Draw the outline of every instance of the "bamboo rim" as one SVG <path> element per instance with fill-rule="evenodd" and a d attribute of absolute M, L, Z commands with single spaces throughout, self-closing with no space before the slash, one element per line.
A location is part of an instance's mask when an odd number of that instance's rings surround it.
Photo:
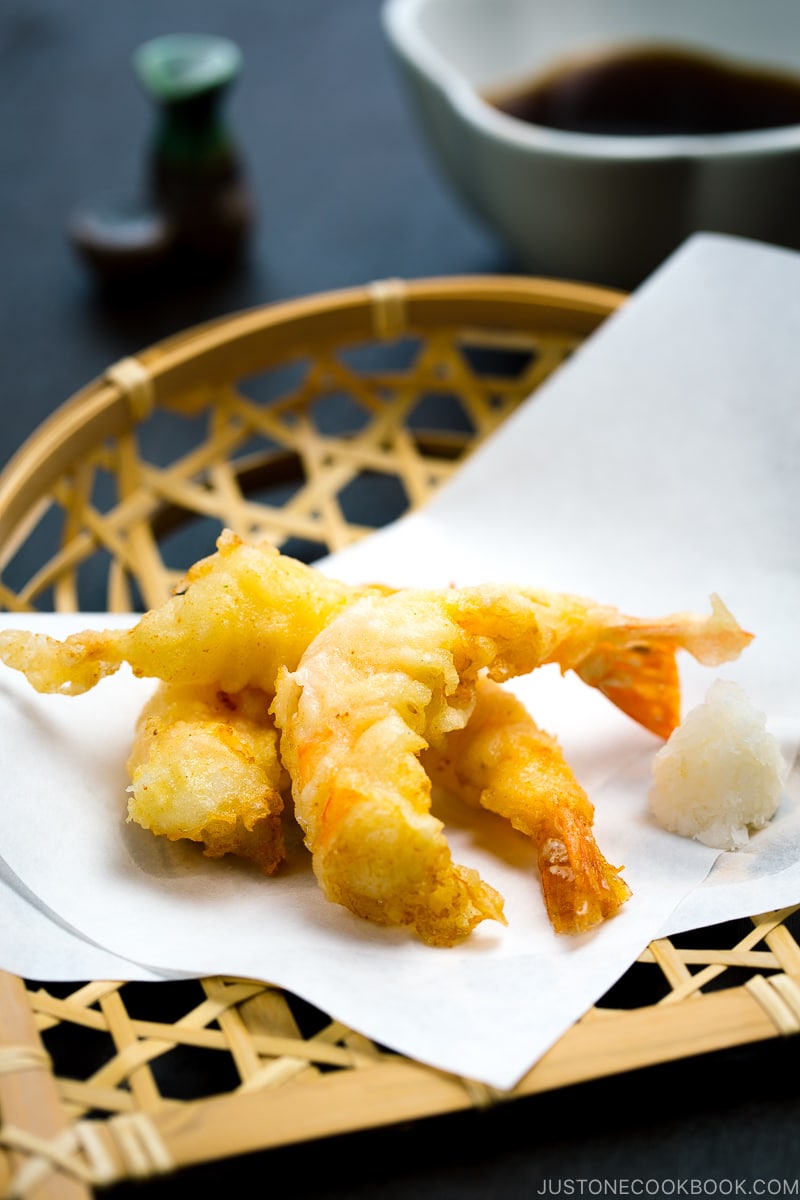
<path fill-rule="evenodd" d="M 147 404 L 141 409 L 141 389 L 131 388 L 129 378 L 108 372 L 87 384 L 57 409 L 23 444 L 0 475 L 0 547 L 5 544 L 58 474 L 99 441 L 121 436 L 152 408 L 238 376 L 255 374 L 314 347 L 397 337 L 445 324 L 455 327 L 482 326 L 490 312 L 492 325 L 564 330 L 583 338 L 624 301 L 624 293 L 588 285 L 487 276 L 411 281 L 387 281 L 264 306 L 211 321 L 165 339 L 135 355 L 149 382 Z"/>

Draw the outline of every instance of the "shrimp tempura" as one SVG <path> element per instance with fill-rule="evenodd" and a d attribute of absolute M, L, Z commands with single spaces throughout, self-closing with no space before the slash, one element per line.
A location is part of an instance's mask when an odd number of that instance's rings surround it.
<path fill-rule="evenodd" d="M 710 617 L 680 615 L 657 621 L 638 620 L 573 597 L 543 596 L 517 589 L 487 586 L 436 591 L 406 590 L 389 595 L 364 597 L 345 609 L 313 640 L 296 670 L 279 673 L 272 710 L 281 733 L 281 754 L 291 777 L 296 814 L 312 856 L 315 873 L 326 895 L 359 915 L 384 924 L 410 926 L 427 943 L 449 946 L 486 918 L 503 920 L 501 898 L 474 873 L 453 863 L 441 823 L 430 814 L 430 780 L 419 759 L 424 749 L 443 747 L 446 735 L 465 728 L 472 717 L 480 675 L 499 681 L 531 671 L 545 662 L 558 662 L 562 669 L 589 670 L 599 686 L 629 711 L 639 683 L 634 671 L 641 662 L 644 691 L 655 726 L 675 718 L 674 654 L 679 645 L 708 662 L 736 656 L 750 639 L 718 601 Z M 646 665 L 654 660 L 667 669 L 663 690 Z"/>
<path fill-rule="evenodd" d="M 682 613 L 658 620 L 634 618 L 582 597 L 500 586 L 424 591 L 349 586 L 264 544 L 248 545 L 227 529 L 217 541 L 217 552 L 193 565 L 177 593 L 129 629 L 79 632 L 63 640 L 20 630 L 0 631 L 0 662 L 23 672 L 37 691 L 79 695 L 127 662 L 135 675 L 158 678 L 164 685 L 142 718 L 129 764 L 133 782 L 130 817 L 159 834 L 200 840 L 209 854 L 232 852 L 255 859 L 269 873 L 281 858 L 280 808 L 288 770 L 298 817 L 324 893 L 353 911 L 381 923 L 414 928 L 427 943 L 449 945 L 487 918 L 503 921 L 503 900 L 477 873 L 453 863 L 441 823 L 430 814 L 430 781 L 420 756 L 464 735 L 458 789 L 474 790 L 470 750 L 490 737 L 484 705 L 473 716 L 480 679 L 503 681 L 551 662 L 574 672 L 646 728 L 667 738 L 681 718 L 676 651 L 683 649 L 708 666 L 735 659 L 751 639 L 715 596 L 710 616 Z M 582 921 L 608 916 L 624 899 L 624 885 L 593 844 L 590 804 L 565 786 L 543 820 L 536 800 L 499 765 L 490 785 L 481 786 L 479 802 L 500 812 L 537 842 L 547 905 L 557 927 L 582 928 Z M 511 711 L 498 741 L 526 781 L 533 775 L 566 778 L 553 745 Z M 280 736 L 280 762 L 275 752 L 276 732 L 267 710 L 272 701 Z M 576 888 L 564 885 L 564 861 L 575 874 Z M 608 884 L 611 906 L 598 894 Z"/>
<path fill-rule="evenodd" d="M 39 692 L 84 693 L 127 661 L 136 676 L 158 678 L 167 683 L 212 686 L 233 694 L 251 685 L 271 694 L 279 666 L 295 666 L 309 642 L 338 611 L 365 591 L 327 577 L 321 572 L 284 554 L 267 542 L 250 545 L 227 529 L 218 540 L 216 553 L 198 561 L 189 571 L 180 589 L 162 605 L 146 612 L 131 629 L 79 632 L 61 641 L 45 635 L 12 630 L 0 631 L 0 661 L 22 672 Z"/>
<path fill-rule="evenodd" d="M 255 688 L 231 695 L 213 687 L 203 688 L 162 684 L 140 714 L 127 767 L 131 780 L 128 819 L 170 840 L 187 839 L 203 844 L 205 854 L 215 858 L 230 853 L 253 860 L 267 875 L 274 872 L 285 856 L 282 828 L 283 793 L 288 791 L 288 781 L 278 754 L 278 734 L 268 712 L 269 698 Z"/>
<path fill-rule="evenodd" d="M 425 751 L 422 760 L 433 781 L 472 805 L 479 805 L 509 820 L 515 828 L 530 838 L 536 848 L 543 895 L 552 926 L 557 933 L 581 933 L 615 914 L 632 893 L 615 868 L 604 859 L 592 832 L 594 809 L 567 763 L 556 739 L 537 727 L 521 702 L 499 685 L 484 679 L 478 681 L 475 710 L 465 728 L 448 734 L 441 749 Z"/>

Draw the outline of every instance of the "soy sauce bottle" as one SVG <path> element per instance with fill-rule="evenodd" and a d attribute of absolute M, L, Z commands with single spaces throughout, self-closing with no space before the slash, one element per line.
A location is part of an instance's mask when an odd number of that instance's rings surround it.
<path fill-rule="evenodd" d="M 165 216 L 173 230 L 175 246 L 187 268 L 224 267 L 242 256 L 253 221 L 253 207 L 238 150 L 223 114 L 225 95 L 241 70 L 241 50 L 228 39 L 202 34 L 178 34 L 159 37 L 140 46 L 132 59 L 139 80 L 156 105 L 157 121 L 150 156 L 150 191 L 153 205 Z"/>
<path fill-rule="evenodd" d="M 156 121 L 148 151 L 145 185 L 141 198 L 108 196 L 76 211 L 67 228 L 74 247 L 104 286 L 127 289 L 140 284 L 149 287 L 155 277 L 178 287 L 211 277 L 237 266 L 243 256 L 254 220 L 254 206 L 239 151 L 225 118 L 224 105 L 228 91 L 240 73 L 242 60 L 238 46 L 227 39 L 207 34 L 175 34 L 158 37 L 141 45 L 133 55 L 134 72 L 156 108 Z"/>

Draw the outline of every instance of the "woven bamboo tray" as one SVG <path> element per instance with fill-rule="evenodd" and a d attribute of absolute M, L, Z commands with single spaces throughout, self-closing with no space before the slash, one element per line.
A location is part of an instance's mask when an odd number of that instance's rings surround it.
<path fill-rule="evenodd" d="M 424 502 L 515 407 L 625 299 L 617 292 L 547 280 L 480 277 L 409 282 L 390 281 L 254 310 L 193 329 L 117 364 L 59 408 L 0 473 L 0 605 L 8 611 L 134 609 L 160 604 L 191 561 L 210 550 L 223 525 L 245 536 L 268 536 L 286 551 L 309 560 L 368 534 L 376 511 L 392 516 Z M 47 986 L 0 972 L 0 1188 L 6 1196 L 84 1200 L 104 1186 L 281 1145 L 503 1101 L 657 1063 L 793 1033 L 800 1028 L 800 952 L 788 910 L 650 945 L 615 989 L 566 1033 L 512 1092 L 502 1094 L 388 1052 L 266 982 L 217 977 L 175 984 L 125 984 L 111 980 Z M 175 1079 L 192 1081 L 191 1095 L 175 1092 Z M 182 450 L 164 462 L 164 440 Z M 75 1039 L 92 1050 L 69 1052 Z"/>

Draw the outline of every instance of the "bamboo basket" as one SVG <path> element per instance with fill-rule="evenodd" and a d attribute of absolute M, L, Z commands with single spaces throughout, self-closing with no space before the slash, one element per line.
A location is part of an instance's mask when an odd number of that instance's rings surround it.
<path fill-rule="evenodd" d="M 481 277 L 387 282 L 264 307 L 200 326 L 116 364 L 57 409 L 0 474 L 0 605 L 9 612 L 42 609 L 127 611 L 161 603 L 191 561 L 210 550 L 223 525 L 246 537 L 267 536 L 286 551 L 310 559 L 369 533 L 372 490 L 390 491 L 397 511 L 420 506 L 573 349 L 625 300 L 622 293 L 550 280 Z M 679 939 L 654 941 L 615 989 L 569 1030 L 512 1091 L 503 1094 L 390 1053 L 267 982 L 218 977 L 176 984 L 134 984 L 102 980 L 56 986 L 0 975 L 0 1191 L 7 1196 L 84 1200 L 106 1186 L 283 1145 L 496 1103 L 624 1071 L 797 1032 L 800 1027 L 800 951 L 787 909 Z M 174 1095 L 168 1064 L 202 1055 L 190 1095 Z M 80 1073 L 64 1050 L 71 1038 L 92 1035 L 94 1050 Z M 181 453 L 164 463 L 164 432 Z"/>

